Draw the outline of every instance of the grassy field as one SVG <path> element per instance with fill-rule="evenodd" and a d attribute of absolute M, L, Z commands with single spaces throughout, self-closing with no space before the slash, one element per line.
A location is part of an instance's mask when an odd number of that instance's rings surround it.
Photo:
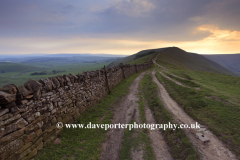
<path fill-rule="evenodd" d="M 167 67 L 169 72 L 188 79 L 190 80 L 181 80 L 172 76 L 175 80 L 179 81 L 187 86 L 198 87 L 202 88 L 199 90 L 192 88 L 188 88 L 180 86 L 158 73 L 156 75 L 160 82 L 164 82 L 166 88 L 172 98 L 177 101 L 190 116 L 199 122 L 208 126 L 211 131 L 226 144 L 228 145 L 229 149 L 235 152 L 239 157 L 240 153 L 240 138 L 239 134 L 240 130 L 240 124 L 239 126 L 240 118 L 239 116 L 240 112 L 240 78 L 238 77 L 227 75 L 214 73 L 198 71 L 194 71 L 183 67 L 172 64 L 167 61 L 158 60 L 157 62 L 161 65 Z"/>
<path fill-rule="evenodd" d="M 25 64 L 21 64 L 8 62 L 0 62 L 0 73 L 9 72 L 26 72 L 37 71 L 41 70 L 41 69 L 33 65 L 33 66 Z"/>
<path fill-rule="evenodd" d="M 23 65 L 28 67 L 23 70 L 18 71 L 12 70 L 12 72 L 0 73 L 0 87 L 1 87 L 7 84 L 14 84 L 18 86 L 22 85 L 27 81 L 30 79 L 36 80 L 45 79 L 49 77 L 53 77 L 58 75 L 62 75 L 71 73 L 76 74 L 81 73 L 85 71 L 94 71 L 103 68 L 105 64 L 107 67 L 107 65 L 112 62 L 96 63 L 75 63 L 71 64 L 67 63 L 53 63 L 42 62 L 38 62 L 34 63 L 26 63 L 29 65 Z M 50 72 L 53 70 L 63 70 L 66 72 L 61 72 L 56 74 L 44 75 L 30 75 L 30 74 L 35 72 L 39 72 L 39 67 L 42 71 L 46 71 Z M 32 67 L 34 68 L 30 71 L 29 72 L 29 66 L 34 66 Z M 37 69 L 37 70 L 34 69 L 38 68 Z"/>

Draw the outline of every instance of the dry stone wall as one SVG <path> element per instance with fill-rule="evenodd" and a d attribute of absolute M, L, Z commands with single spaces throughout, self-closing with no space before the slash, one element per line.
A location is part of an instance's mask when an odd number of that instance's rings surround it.
<path fill-rule="evenodd" d="M 57 129 L 56 126 L 57 122 L 70 123 L 74 122 L 78 116 L 95 103 L 106 95 L 123 79 L 139 71 L 150 68 L 152 64 L 152 61 L 150 62 L 138 65 L 123 65 L 91 72 L 86 72 L 76 75 L 72 74 L 48 78 L 48 79 L 42 79 L 38 81 L 30 80 L 25 83 L 24 86 L 17 87 L 13 84 L 6 85 L 0 89 L 0 160 L 11 159 L 29 159 L 36 155 L 38 151 L 56 139 L 57 135 L 61 133 L 62 129 Z"/>

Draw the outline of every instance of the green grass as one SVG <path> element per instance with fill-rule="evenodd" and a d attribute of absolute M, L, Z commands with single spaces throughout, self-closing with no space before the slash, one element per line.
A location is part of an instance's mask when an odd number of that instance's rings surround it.
<path fill-rule="evenodd" d="M 193 80 L 194 83 L 199 85 L 203 87 L 209 88 L 213 93 L 213 94 L 219 98 L 235 105 L 240 105 L 240 77 L 233 76 L 222 74 L 213 73 L 197 71 L 193 71 L 185 69 L 176 69 L 170 68 L 169 72 L 177 75 L 181 77 L 187 78 Z"/>
<path fill-rule="evenodd" d="M 164 136 L 165 139 L 170 149 L 170 152 L 174 159 L 188 159 L 190 160 L 199 159 L 198 155 L 197 154 L 184 131 L 180 129 L 176 129 L 175 131 L 170 129 L 166 129 L 168 130 L 160 130 Z M 158 93 L 158 88 L 157 84 L 153 82 L 152 77 L 152 76 L 148 74 L 146 75 L 145 75 L 140 84 L 141 84 L 143 93 L 148 105 L 154 114 L 156 120 L 158 124 L 160 124 L 173 123 L 172 114 L 171 114 L 167 111 L 158 97 L 156 93 Z"/>
<path fill-rule="evenodd" d="M 0 62 L 0 74 L 2 71 L 9 72 L 27 72 L 34 71 L 38 71 L 41 69 L 34 66 L 22 64 L 7 62 Z"/>
<path fill-rule="evenodd" d="M 153 160 L 155 159 L 153 151 L 150 140 L 148 136 L 148 130 L 146 129 L 130 129 L 132 130 L 126 129 L 124 133 L 124 139 L 120 155 L 120 160 L 130 160 L 132 159 L 131 154 L 131 150 L 138 151 L 142 150 L 143 152 L 143 159 L 146 160 Z M 133 124 L 133 120 L 132 120 L 130 124 Z"/>
<path fill-rule="evenodd" d="M 180 82 L 185 85 L 189 87 L 194 87 L 192 88 L 200 87 L 200 85 L 192 81 L 187 79 L 183 79 L 176 77 L 172 75 L 167 72 L 164 72 L 164 74 L 165 74 L 169 77 L 179 82 Z"/>
<path fill-rule="evenodd" d="M 131 156 L 132 143 L 128 143 L 131 142 L 132 142 L 133 138 L 134 129 L 128 130 L 130 129 L 126 129 L 124 133 L 124 142 L 123 140 L 120 156 L 120 160 L 130 160 L 132 159 Z M 133 124 L 133 120 L 131 123 Z"/>
<path fill-rule="evenodd" d="M 162 76 L 161 74 L 157 73 L 156 75 L 160 82 L 164 82 L 166 89 L 170 95 L 178 104 L 182 106 L 186 113 L 187 113 L 193 118 L 197 121 L 208 126 L 209 129 L 219 138 L 226 144 L 228 145 L 229 149 L 235 152 L 239 157 L 240 153 L 240 136 L 239 138 L 240 127 L 239 123 L 240 121 L 239 112 L 240 114 L 240 109 L 238 105 L 230 104 L 225 101 L 221 99 L 227 100 L 227 96 L 224 95 L 217 97 L 219 99 L 209 98 L 213 96 L 221 95 L 221 93 L 216 94 L 214 90 L 211 89 L 211 87 L 201 87 L 201 90 L 197 90 L 190 88 L 183 87 L 176 84 L 170 80 Z M 210 78 L 208 82 L 205 78 L 205 85 L 212 84 L 212 86 L 216 85 L 216 81 L 214 84 Z M 226 77 L 223 75 L 219 75 L 215 74 L 215 77 L 216 78 L 212 77 L 214 81 L 215 78 L 219 81 L 221 76 Z M 224 79 L 221 79 L 227 83 L 231 82 L 230 78 L 228 81 Z M 195 78 L 192 73 L 191 77 Z M 227 86 L 225 92 L 228 91 Z M 207 73 L 208 76 L 211 73 Z M 229 86 L 225 84 L 221 84 L 224 85 Z"/>
<path fill-rule="evenodd" d="M 70 160 L 71 155 L 78 159 L 99 159 L 101 152 L 101 145 L 106 139 L 106 134 L 105 136 L 106 131 L 102 129 L 64 129 L 60 137 L 62 143 L 58 145 L 51 145 L 45 148 L 39 153 L 35 159 L 42 160 L 49 159 L 50 156 L 52 160 L 53 159 L 60 159 L 66 155 Z M 135 79 L 140 73 L 133 75 L 122 81 L 112 90 L 110 95 L 108 95 L 92 107 L 83 113 L 75 123 L 87 124 L 90 122 L 98 124 L 111 124 L 111 118 L 113 117 L 113 113 L 110 111 L 112 104 L 117 102 L 120 98 L 126 95 L 129 91 L 129 87 Z M 103 117 L 102 121 L 99 120 Z"/>
<path fill-rule="evenodd" d="M 129 62 L 126 64 L 143 64 L 145 62 L 150 61 L 154 56 L 155 58 L 156 54 L 149 54 L 151 55 L 144 56 L 142 57 Z"/>
<path fill-rule="evenodd" d="M 139 107 L 138 105 L 140 116 L 141 122 L 146 123 L 145 109 L 144 105 L 145 107 L 145 101 L 143 97 L 143 93 L 141 92 L 139 92 L 138 96 L 140 100 L 138 102 Z M 142 87 L 141 86 L 141 82 L 138 88 L 140 91 Z"/>

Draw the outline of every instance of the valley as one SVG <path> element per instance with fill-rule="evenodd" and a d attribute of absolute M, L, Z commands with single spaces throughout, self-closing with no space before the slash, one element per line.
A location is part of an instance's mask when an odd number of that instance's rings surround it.
<path fill-rule="evenodd" d="M 115 60 L 120 57 L 102 57 L 98 55 L 65 55 L 59 54 L 57 55 L 47 55 L 40 57 L 19 57 L 18 59 L 13 57 L 4 58 L 0 58 L 0 65 L 0 87 L 10 83 L 14 84 L 18 86 L 23 85 L 28 79 L 37 80 L 44 79 L 50 77 L 67 74 L 71 73 L 76 74 L 86 71 L 96 70 L 101 69 L 104 65 L 107 66 Z M 108 54 L 104 56 L 109 56 Z"/>

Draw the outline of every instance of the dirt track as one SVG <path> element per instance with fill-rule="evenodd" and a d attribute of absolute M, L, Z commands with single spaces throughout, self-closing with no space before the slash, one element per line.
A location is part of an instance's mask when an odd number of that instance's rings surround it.
<path fill-rule="evenodd" d="M 114 116 L 111 123 L 113 124 L 117 124 L 119 123 L 124 124 L 128 124 L 134 117 L 138 108 L 138 103 L 137 105 L 138 97 L 137 98 L 138 90 L 138 84 L 145 74 L 146 73 L 141 73 L 134 81 L 131 85 L 129 89 L 130 89 L 130 91 L 128 95 L 124 97 L 120 101 L 120 103 L 115 104 L 113 108 L 114 110 Z M 109 137 L 106 142 L 102 144 L 103 151 L 101 157 L 102 160 L 118 160 L 120 156 L 120 153 L 124 136 L 124 129 L 111 129 L 107 134 Z"/>
<path fill-rule="evenodd" d="M 133 118 L 135 122 L 140 123 L 140 116 L 137 102 L 139 99 L 137 95 L 139 93 L 138 88 L 139 83 L 145 74 L 146 73 L 141 73 L 135 80 L 131 86 L 130 87 L 130 91 L 128 95 L 122 98 L 119 103 L 115 104 L 113 108 L 114 110 L 114 116 L 112 120 L 112 124 L 116 124 L 120 123 L 123 124 L 128 124 Z M 111 129 L 107 134 L 109 137 L 106 142 L 102 144 L 102 147 L 103 151 L 101 155 L 101 159 L 104 160 L 117 160 L 120 158 L 120 154 L 124 137 L 124 129 Z M 168 151 L 168 148 L 161 134 L 158 130 L 152 130 L 154 131 L 149 131 L 148 137 L 149 135 L 151 142 L 151 143 L 156 159 L 168 160 L 172 160 L 171 156 Z M 143 159 L 143 151 L 141 150 L 135 150 L 131 149 L 131 155 L 133 160 L 139 160 Z M 147 123 L 156 123 L 153 115 L 150 109 L 146 106 L 145 107 L 146 119 Z"/>

